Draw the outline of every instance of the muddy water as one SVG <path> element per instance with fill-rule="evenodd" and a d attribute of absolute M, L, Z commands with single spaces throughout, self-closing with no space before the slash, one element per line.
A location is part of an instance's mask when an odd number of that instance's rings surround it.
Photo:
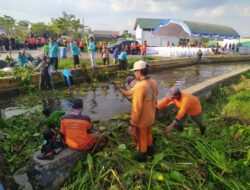
<path fill-rule="evenodd" d="M 165 70 L 151 74 L 151 77 L 156 80 L 159 86 L 159 98 L 163 97 L 170 85 L 176 85 L 183 89 L 206 80 L 243 67 L 249 64 L 245 63 L 231 63 L 229 64 L 212 64 L 189 66 L 188 67 L 169 69 Z M 131 104 L 125 98 L 111 86 L 106 85 L 106 86 L 99 87 L 94 90 L 89 91 L 85 93 L 76 90 L 75 88 L 74 96 L 82 99 L 84 103 L 84 109 L 85 114 L 89 115 L 92 119 L 108 120 L 115 115 L 130 111 Z M 53 97 L 41 101 L 42 103 L 32 108 L 27 110 L 22 108 L 8 106 L 9 104 L 2 107 L 1 112 L 2 116 L 8 118 L 14 115 L 18 115 L 27 112 L 31 112 L 35 110 L 42 110 L 43 107 L 49 107 L 53 110 L 63 109 L 66 113 L 70 112 L 72 99 L 64 99 L 60 100 Z"/>

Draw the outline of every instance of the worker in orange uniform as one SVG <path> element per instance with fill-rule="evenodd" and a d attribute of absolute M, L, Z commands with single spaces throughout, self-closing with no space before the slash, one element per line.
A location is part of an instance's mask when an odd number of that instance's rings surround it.
<path fill-rule="evenodd" d="M 83 40 L 80 40 L 79 46 L 82 53 L 84 52 L 84 47 L 85 45 Z"/>
<path fill-rule="evenodd" d="M 83 110 L 83 103 L 81 99 L 77 99 L 73 101 L 71 114 L 66 115 L 62 118 L 60 131 L 63 135 L 65 141 L 69 148 L 85 151 L 89 150 L 93 148 L 95 144 L 99 134 L 98 132 L 89 133 L 89 132 L 92 127 L 91 120 L 88 116 L 84 115 L 81 114 Z"/>
<path fill-rule="evenodd" d="M 147 161 L 147 155 L 151 156 L 154 150 L 152 136 L 152 125 L 155 119 L 155 112 L 157 100 L 158 92 L 158 88 L 156 82 L 148 77 L 148 73 L 149 71 L 146 62 L 142 61 L 138 61 L 134 63 L 132 71 L 134 71 L 134 74 L 137 81 L 133 88 L 129 91 L 119 88 L 122 93 L 127 96 L 132 96 L 132 105 L 130 125 L 128 130 L 130 134 L 135 140 L 137 149 L 138 149 L 137 160 L 141 162 Z"/>
<path fill-rule="evenodd" d="M 145 40 L 141 46 L 141 52 L 142 60 L 146 60 L 145 59 L 147 48 L 147 41 Z"/>
<path fill-rule="evenodd" d="M 179 110 L 175 118 L 170 125 L 168 125 L 165 129 L 166 134 L 170 133 L 174 128 L 176 128 L 181 131 L 183 131 L 183 124 L 185 123 L 187 116 L 190 116 L 195 122 L 198 126 L 202 135 L 205 133 L 206 128 L 202 120 L 202 110 L 200 102 L 198 98 L 190 94 L 183 92 L 181 92 L 178 88 L 174 86 L 169 89 L 166 96 L 162 102 L 158 103 L 157 107 L 159 111 L 160 110 L 162 109 L 170 103 L 173 103 Z"/>

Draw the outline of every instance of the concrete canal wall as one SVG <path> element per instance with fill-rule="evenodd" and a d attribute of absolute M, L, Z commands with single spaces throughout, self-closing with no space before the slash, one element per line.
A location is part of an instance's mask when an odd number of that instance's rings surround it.
<path fill-rule="evenodd" d="M 241 75 L 249 71 L 250 71 L 250 66 L 249 66 L 224 74 L 220 76 L 209 79 L 205 81 L 192 86 L 187 88 L 181 91 L 183 91 L 192 94 L 198 97 L 199 97 L 200 101 L 202 102 L 211 97 L 212 91 L 214 89 L 219 88 L 232 83 L 232 82 L 236 81 L 240 78 L 240 74 Z M 166 107 L 165 108 L 165 109 L 161 111 L 161 115 L 167 114 L 171 111 L 173 107 L 171 105 Z M 161 99 L 157 101 L 160 102 L 164 99 Z"/>
<path fill-rule="evenodd" d="M 190 66 L 191 65 L 196 64 L 196 58 L 177 58 L 173 59 L 148 61 L 151 71 L 155 71 L 164 69 L 168 69 L 178 67 Z M 0 97 L 17 95 L 24 90 L 28 87 L 23 86 L 22 82 L 20 78 L 15 79 L 12 77 L 0 77 Z M 111 65 L 107 66 L 101 65 L 103 66 L 99 66 L 93 70 L 92 68 L 88 68 L 85 70 L 72 70 L 74 80 L 77 83 L 84 81 L 89 74 L 93 73 L 97 73 L 103 74 L 106 72 L 114 72 L 119 70 L 118 65 Z M 250 61 L 250 56 L 222 56 L 220 57 L 206 57 L 202 58 L 202 64 L 211 63 L 224 63 L 233 62 Z M 52 77 L 53 82 L 55 86 L 63 84 L 63 78 L 61 73 L 54 73 Z M 39 79 L 40 75 L 35 73 L 31 78 L 31 84 L 37 86 L 39 83 Z"/>

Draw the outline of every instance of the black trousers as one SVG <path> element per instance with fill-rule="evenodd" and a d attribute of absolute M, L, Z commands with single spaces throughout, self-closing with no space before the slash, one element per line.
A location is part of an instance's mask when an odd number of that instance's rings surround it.
<path fill-rule="evenodd" d="M 58 57 L 50 57 L 50 64 L 53 65 L 53 66 L 56 72 L 58 68 Z"/>
<path fill-rule="evenodd" d="M 120 70 L 126 70 L 126 60 L 123 60 L 119 59 L 119 66 Z"/>
<path fill-rule="evenodd" d="M 105 65 L 107 61 L 108 65 L 109 65 L 109 58 L 103 58 L 103 64 Z"/>
<path fill-rule="evenodd" d="M 40 85 L 39 83 L 40 89 L 41 89 L 45 87 L 46 88 L 52 88 L 52 83 L 50 75 L 46 74 L 45 75 L 41 74 L 40 79 Z"/>
<path fill-rule="evenodd" d="M 73 55 L 74 61 L 74 67 L 75 69 L 77 64 L 78 66 L 80 62 L 79 60 L 79 56 L 77 55 Z"/>

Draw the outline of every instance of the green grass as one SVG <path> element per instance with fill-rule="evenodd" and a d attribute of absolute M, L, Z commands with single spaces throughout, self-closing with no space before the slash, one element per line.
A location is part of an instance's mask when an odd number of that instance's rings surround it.
<path fill-rule="evenodd" d="M 59 64 L 59 69 L 73 69 L 73 59 L 71 58 L 66 58 L 64 59 L 60 59 Z M 128 69 L 131 69 L 133 67 L 133 63 L 139 60 L 141 60 L 141 58 L 139 57 L 128 57 L 127 61 L 128 65 Z M 80 64 L 82 64 L 86 65 L 90 67 L 91 65 L 90 60 L 88 59 L 83 59 L 85 60 L 80 59 Z M 150 61 L 155 60 L 158 58 L 156 57 L 147 56 L 145 59 L 146 61 Z M 102 60 L 98 59 L 96 59 L 96 64 L 99 65 L 103 65 L 103 64 Z M 110 62 L 112 65 L 112 61 L 113 61 L 110 57 Z"/>
<path fill-rule="evenodd" d="M 223 112 L 226 118 L 227 117 L 236 120 L 237 120 L 245 124 L 250 124 L 250 89 L 243 91 L 231 97 L 227 105 L 224 107 Z"/>
<path fill-rule="evenodd" d="M 203 107 L 207 131 L 205 136 L 200 136 L 193 122 L 187 122 L 188 131 L 180 132 L 174 131 L 172 137 L 166 137 L 163 132 L 164 127 L 171 121 L 165 119 L 161 120 L 157 120 L 153 126 L 153 136 L 157 150 L 155 156 L 145 163 L 139 163 L 132 158 L 136 151 L 132 146 L 131 140 L 127 133 L 127 129 L 129 118 L 129 114 L 119 115 L 112 121 L 95 123 L 95 128 L 100 129 L 102 133 L 108 140 L 106 145 L 100 152 L 93 154 L 89 154 L 77 163 L 76 167 L 71 171 L 71 175 L 66 179 L 62 187 L 68 190 L 73 189 L 114 189 L 139 190 L 150 189 L 154 190 L 177 189 L 244 189 L 250 189 L 250 185 L 249 181 L 250 175 L 250 130 L 249 126 L 234 119 L 228 118 L 221 114 L 224 108 L 237 94 L 245 100 L 244 90 L 238 93 L 233 85 L 214 90 L 210 99 L 203 103 Z M 0 144 L 12 172 L 19 170 L 26 165 L 28 158 L 34 151 L 38 149 L 41 142 L 41 133 L 44 128 L 44 119 L 39 111 L 32 114 L 25 114 L 7 119 L 5 127 L 0 129 L 0 133 L 6 134 L 7 138 L 5 142 Z M 55 90 L 55 92 L 44 92 L 33 94 L 34 98 L 30 96 L 25 102 L 37 104 L 41 97 L 56 97 L 59 99 L 67 96 L 71 97 L 70 92 L 66 93 L 66 90 Z M 24 147 L 21 153 L 17 150 L 22 142 L 28 138 L 28 142 Z M 87 90 L 86 84 L 85 87 L 75 89 L 81 91 Z M 21 98 L 17 101 L 21 102 Z"/>

